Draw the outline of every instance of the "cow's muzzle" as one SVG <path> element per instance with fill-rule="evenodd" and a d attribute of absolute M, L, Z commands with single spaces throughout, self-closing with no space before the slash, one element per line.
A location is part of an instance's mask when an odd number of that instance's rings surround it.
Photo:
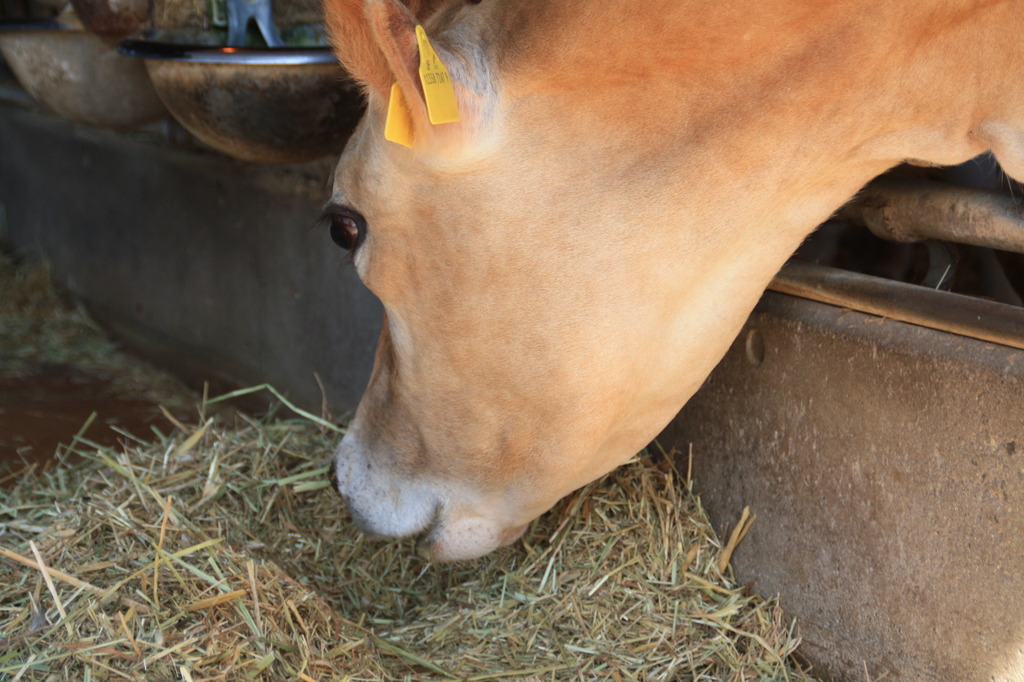
<path fill-rule="evenodd" d="M 437 525 L 443 504 L 438 487 L 427 481 L 410 479 L 400 476 L 369 460 L 356 439 L 348 434 L 335 452 L 333 474 L 335 486 L 360 529 L 368 535 L 400 538 L 418 535 Z"/>
<path fill-rule="evenodd" d="M 367 535 L 399 538 L 419 535 L 418 552 L 430 561 L 460 561 L 482 556 L 519 538 L 525 529 L 525 525 L 507 526 L 486 513 L 499 511 L 483 504 L 467 491 L 457 494 L 445 487 L 426 479 L 411 479 L 401 476 L 370 460 L 351 431 L 336 449 L 332 476 L 335 489 L 339 492 L 358 527 Z"/>

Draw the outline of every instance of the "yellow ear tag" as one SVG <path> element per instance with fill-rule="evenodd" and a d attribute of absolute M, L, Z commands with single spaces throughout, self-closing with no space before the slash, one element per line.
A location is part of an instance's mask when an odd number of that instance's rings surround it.
<path fill-rule="evenodd" d="M 438 124 L 459 121 L 459 112 L 455 92 L 449 73 L 430 43 L 422 26 L 416 25 L 416 33 L 420 56 L 419 73 L 424 92 L 429 118 L 432 124 Z"/>
<path fill-rule="evenodd" d="M 385 139 L 409 147 L 413 147 L 413 124 L 410 112 L 398 83 L 392 85 L 385 126 Z"/>

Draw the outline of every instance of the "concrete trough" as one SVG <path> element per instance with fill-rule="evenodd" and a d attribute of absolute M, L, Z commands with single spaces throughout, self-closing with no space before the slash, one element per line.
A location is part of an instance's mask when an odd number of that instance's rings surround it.
<path fill-rule="evenodd" d="M 765 295 L 725 359 L 661 437 L 661 444 L 693 455 L 693 476 L 711 517 L 723 535 L 747 505 L 758 518 L 732 560 L 738 576 L 764 595 L 781 595 L 783 608 L 797 619 L 805 640 L 801 649 L 826 679 L 967 682 L 1024 681 L 1024 350 L 770 291 Z M 1024 309 L 1003 306 L 1018 322 L 1024 335 Z M 933 291 L 955 309 L 960 296 Z"/>

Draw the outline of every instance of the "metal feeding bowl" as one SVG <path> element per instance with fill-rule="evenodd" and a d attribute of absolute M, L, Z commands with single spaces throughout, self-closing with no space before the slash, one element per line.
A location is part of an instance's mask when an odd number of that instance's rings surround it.
<path fill-rule="evenodd" d="M 129 129 L 164 118 L 167 112 L 151 83 L 143 64 L 118 54 L 117 42 L 53 20 L 0 23 L 0 51 L 21 86 L 43 105 L 65 118 L 92 126 L 117 129 Z"/>
<path fill-rule="evenodd" d="M 156 90 L 170 112 L 187 130 L 214 149 L 242 160 L 261 163 L 297 163 L 340 152 L 363 112 L 363 99 L 328 48 L 263 48 L 190 46 L 150 40 L 127 40 L 121 43 L 121 53 L 143 59 Z"/>

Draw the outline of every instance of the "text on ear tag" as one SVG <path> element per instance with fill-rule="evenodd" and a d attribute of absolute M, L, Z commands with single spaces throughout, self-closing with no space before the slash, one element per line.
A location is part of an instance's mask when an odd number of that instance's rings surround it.
<path fill-rule="evenodd" d="M 419 73 L 424 92 L 429 119 L 432 125 L 459 121 L 459 112 L 454 88 L 448 71 L 430 43 L 422 26 L 416 25 L 416 33 L 420 56 Z"/>
<path fill-rule="evenodd" d="M 413 147 L 413 125 L 410 113 L 399 84 L 394 82 L 391 89 L 384 134 L 387 140 L 409 147 Z"/>

